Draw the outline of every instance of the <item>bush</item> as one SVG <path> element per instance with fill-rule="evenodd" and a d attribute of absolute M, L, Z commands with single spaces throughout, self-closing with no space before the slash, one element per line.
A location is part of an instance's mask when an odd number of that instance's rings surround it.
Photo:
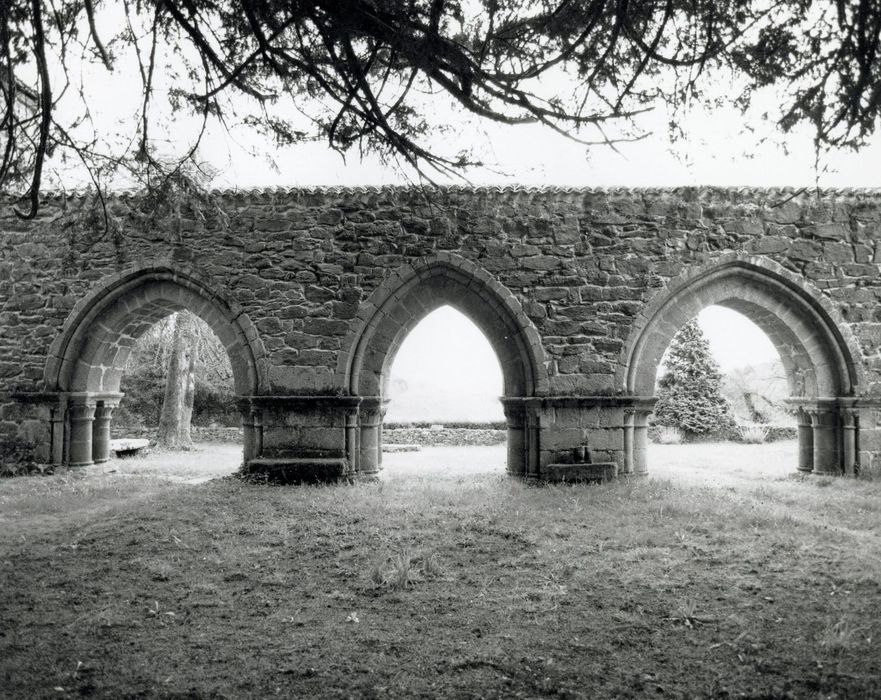
<path fill-rule="evenodd" d="M 196 426 L 206 426 L 215 423 L 229 427 L 238 426 L 240 418 L 236 403 L 237 398 L 234 392 L 227 387 L 218 388 L 197 379 L 193 399 L 193 405 L 192 424 Z"/>
<path fill-rule="evenodd" d="M 123 375 L 120 390 L 125 394 L 119 406 L 114 412 L 114 421 L 120 424 L 145 425 L 158 425 L 165 391 L 165 369 L 152 365 L 147 365 L 130 368 Z"/>
<path fill-rule="evenodd" d="M 0 443 L 0 477 L 10 477 L 36 473 L 52 473 L 53 466 L 39 463 L 36 459 L 36 445 L 32 442 L 20 440 L 16 441 L 12 440 L 5 443 Z"/>
<path fill-rule="evenodd" d="M 760 424 L 752 424 L 754 425 L 742 426 L 739 427 L 741 441 L 745 443 L 754 444 L 764 443 L 768 437 L 769 431 L 768 427 Z"/>

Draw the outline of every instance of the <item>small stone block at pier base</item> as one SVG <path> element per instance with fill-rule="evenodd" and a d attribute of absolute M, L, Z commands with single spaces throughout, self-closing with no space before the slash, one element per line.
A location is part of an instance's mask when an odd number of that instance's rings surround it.
<path fill-rule="evenodd" d="M 284 484 L 332 482 L 343 478 L 347 470 L 347 462 L 345 458 L 299 457 L 279 457 L 277 458 L 257 458 L 249 460 L 243 469 L 243 473 L 248 477 L 267 481 L 273 483 Z"/>
<path fill-rule="evenodd" d="M 572 464 L 552 463 L 541 468 L 541 479 L 547 482 L 554 483 L 604 482 L 614 480 L 618 473 L 618 465 L 613 462 L 599 462 L 595 463 L 576 463 Z"/>
<path fill-rule="evenodd" d="M 128 457 L 133 456 L 149 446 L 149 440 L 140 438 L 122 438 L 120 439 L 114 439 L 110 441 L 110 450 L 114 452 L 117 457 Z"/>

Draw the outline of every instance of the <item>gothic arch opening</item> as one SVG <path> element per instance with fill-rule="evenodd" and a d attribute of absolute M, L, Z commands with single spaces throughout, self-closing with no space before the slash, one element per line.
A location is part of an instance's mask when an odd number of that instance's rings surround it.
<path fill-rule="evenodd" d="M 858 418 L 853 408 L 860 378 L 855 345 L 832 307 L 804 282 L 773 264 L 754 258 L 746 260 L 735 259 L 702 268 L 677 280 L 648 305 L 637 320 L 637 327 L 625 349 L 620 377 L 627 393 L 647 399 L 653 395 L 660 361 L 676 332 L 703 309 L 712 305 L 724 306 L 739 312 L 756 324 L 768 337 L 776 349 L 786 372 L 790 396 L 789 403 L 798 416 L 799 470 L 827 474 L 852 473 L 858 452 Z M 645 471 L 646 421 L 650 409 L 636 411 L 633 421 L 634 470 Z"/>
<path fill-rule="evenodd" d="M 506 433 L 493 429 L 505 426 L 504 411 L 499 398 L 503 393 L 502 372 L 496 355 L 486 338 L 471 320 L 446 304 L 426 315 L 406 337 L 389 365 L 386 397 L 388 401 L 383 432 L 383 444 L 423 442 L 413 435 L 421 435 L 427 438 L 418 451 L 397 451 L 384 455 L 383 467 L 390 475 L 410 473 L 440 477 L 458 477 L 504 471 Z M 483 429 L 455 432 L 455 428 L 464 423 Z M 430 427 L 429 431 L 413 433 L 414 429 Z"/>
<path fill-rule="evenodd" d="M 102 283 L 75 306 L 51 349 L 44 376 L 47 389 L 61 395 L 57 415 L 53 419 L 53 462 L 76 466 L 107 460 L 112 413 L 121 398 L 120 383 L 125 366 L 136 340 L 162 318 L 181 310 L 188 310 L 205 321 L 224 346 L 231 363 L 236 394 L 243 398 L 258 393 L 260 382 L 258 366 L 263 354 L 256 332 L 247 317 L 225 301 L 206 284 L 193 276 L 165 267 L 148 267 L 120 274 Z M 253 434 L 245 424 L 245 460 L 253 451 Z"/>
<path fill-rule="evenodd" d="M 426 315 L 442 306 L 451 306 L 465 315 L 480 329 L 491 345 L 501 366 L 503 381 L 503 402 L 508 430 L 507 470 L 512 474 L 523 475 L 534 473 L 538 464 L 538 426 L 532 424 L 527 409 L 528 398 L 547 390 L 547 380 L 543 349 L 537 332 L 512 293 L 471 262 L 453 256 L 446 256 L 400 270 L 387 279 L 362 308 L 361 324 L 343 353 L 338 374 L 352 395 L 360 398 L 357 430 L 351 432 L 349 453 L 357 455 L 358 470 L 366 475 L 381 469 L 382 425 L 388 394 L 391 364 L 401 344 L 410 332 Z"/>
<path fill-rule="evenodd" d="M 502 394 L 502 373 L 495 353 L 483 333 L 465 316 L 450 306 L 444 305 L 426 315 L 406 337 L 389 365 L 386 397 L 390 400 L 386 417 L 389 423 L 419 422 L 441 424 L 453 422 L 503 422 L 504 416 L 499 398 Z"/>

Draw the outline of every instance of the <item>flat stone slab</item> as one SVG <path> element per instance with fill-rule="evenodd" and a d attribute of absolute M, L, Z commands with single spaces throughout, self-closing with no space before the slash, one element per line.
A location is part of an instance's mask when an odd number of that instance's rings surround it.
<path fill-rule="evenodd" d="M 553 463 L 541 468 L 541 479 L 551 483 L 605 482 L 613 480 L 617 477 L 618 467 L 616 463 L 598 462 L 600 463 L 579 463 L 571 464 Z"/>
<path fill-rule="evenodd" d="M 114 452 L 118 457 L 125 456 L 130 456 L 149 446 L 149 440 L 142 438 L 123 438 L 121 439 L 112 439 L 109 444 L 110 450 Z"/>
<path fill-rule="evenodd" d="M 347 468 L 347 460 L 343 458 L 297 457 L 279 457 L 275 458 L 253 458 L 243 468 L 243 474 L 279 484 L 291 484 L 309 482 L 326 482 L 337 481 L 345 475 Z"/>
<path fill-rule="evenodd" d="M 420 445 L 416 444 L 386 444 L 384 443 L 381 451 L 389 453 L 412 452 L 420 451 L 421 449 Z"/>

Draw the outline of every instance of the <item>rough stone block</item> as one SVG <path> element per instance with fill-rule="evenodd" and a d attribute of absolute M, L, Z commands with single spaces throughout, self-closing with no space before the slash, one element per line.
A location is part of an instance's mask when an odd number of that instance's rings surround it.
<path fill-rule="evenodd" d="M 279 458 L 258 458 L 250 460 L 243 468 L 243 474 L 253 479 L 280 484 L 317 483 L 338 481 L 346 475 L 347 461 L 343 458 L 297 457 L 281 457 Z"/>
<path fill-rule="evenodd" d="M 540 475 L 541 479 L 550 483 L 598 483 L 610 481 L 616 479 L 618 474 L 618 465 L 614 462 L 601 462 L 588 464 L 573 464 L 551 463 L 542 467 Z"/>

